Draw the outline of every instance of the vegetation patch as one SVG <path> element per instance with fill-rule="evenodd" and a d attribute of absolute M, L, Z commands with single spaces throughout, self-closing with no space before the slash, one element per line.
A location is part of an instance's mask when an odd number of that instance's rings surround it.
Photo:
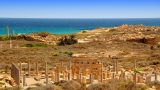
<path fill-rule="evenodd" d="M 82 33 L 87 33 L 87 31 L 85 30 L 83 30 Z"/>
<path fill-rule="evenodd" d="M 109 32 L 117 32 L 119 30 L 114 29 L 110 29 Z"/>
<path fill-rule="evenodd" d="M 32 43 L 23 45 L 25 47 L 48 47 L 48 45 L 46 44 L 40 43 L 30 44 Z"/>
<path fill-rule="evenodd" d="M 62 46 L 70 45 L 78 43 L 78 41 L 75 37 L 75 35 L 71 35 L 69 36 L 65 36 L 59 39 L 59 43 L 58 41 L 57 45 Z"/>
<path fill-rule="evenodd" d="M 11 37 L 5 36 L 0 36 L 0 41 L 4 41 L 12 39 L 13 40 L 17 39 L 16 36 L 9 36 Z"/>
<path fill-rule="evenodd" d="M 66 51 L 64 52 L 54 52 L 50 54 L 53 56 L 66 56 L 64 55 L 69 56 L 71 57 L 74 53 L 75 52 L 70 51 Z"/>
<path fill-rule="evenodd" d="M 46 37 L 50 34 L 47 32 L 41 32 L 37 33 L 39 35 L 37 36 Z"/>

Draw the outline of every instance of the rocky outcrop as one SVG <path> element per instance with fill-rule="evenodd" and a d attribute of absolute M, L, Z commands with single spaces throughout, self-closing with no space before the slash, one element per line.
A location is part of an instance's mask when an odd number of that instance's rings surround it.
<path fill-rule="evenodd" d="M 34 33 L 32 34 L 26 34 L 18 35 L 17 38 L 19 39 L 23 39 L 29 41 L 36 41 L 41 42 L 52 45 L 55 45 L 59 38 L 58 38 L 54 35 L 50 34 L 46 34 L 45 32 L 45 34 L 39 33 Z"/>
<path fill-rule="evenodd" d="M 159 43 L 158 42 L 160 41 L 160 38 L 155 37 L 151 38 L 153 37 L 149 38 L 146 38 L 144 37 L 142 38 L 130 39 L 126 41 L 135 42 L 148 44 L 154 45 Z"/>
<path fill-rule="evenodd" d="M 0 80 L 1 84 L 4 84 L 0 87 L 9 87 L 16 86 L 16 84 L 14 80 L 12 80 L 14 79 L 7 75 L 0 75 Z"/>

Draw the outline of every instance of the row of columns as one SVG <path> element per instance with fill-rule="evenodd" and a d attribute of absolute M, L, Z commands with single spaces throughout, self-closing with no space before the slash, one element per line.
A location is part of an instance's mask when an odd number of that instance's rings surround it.
<path fill-rule="evenodd" d="M 122 70 L 119 74 L 118 64 L 118 60 L 115 60 L 114 63 L 113 67 L 113 71 L 104 71 L 103 68 L 103 63 L 101 67 L 101 72 L 100 76 L 101 75 L 99 79 L 100 82 L 102 82 L 108 79 L 116 79 L 114 78 L 123 79 L 129 79 L 134 78 L 132 79 L 135 84 L 138 82 L 144 82 L 143 80 L 143 76 L 139 75 L 136 74 L 138 73 L 134 73 L 133 77 L 131 74 L 130 76 L 125 74 L 127 73 L 123 71 Z M 71 62 L 70 62 L 69 66 L 69 70 L 63 70 L 63 72 L 57 71 L 56 73 L 56 70 L 53 74 L 55 83 L 56 82 L 60 81 L 60 75 L 63 75 L 63 79 L 66 80 L 71 80 L 73 79 L 72 75 Z M 83 75 L 83 71 L 82 73 L 80 69 L 80 73 L 76 76 L 76 80 L 77 79 L 81 82 L 86 83 L 86 80 L 87 76 L 85 75 Z M 48 71 L 48 66 L 46 61 L 45 66 L 45 71 L 46 83 L 47 85 L 49 80 Z M 91 84 L 94 80 L 95 79 L 93 74 L 91 72 L 89 75 L 89 80 Z M 28 76 L 32 75 L 31 74 L 30 68 L 31 69 L 30 61 L 28 61 Z M 37 76 L 39 72 L 38 67 L 38 61 L 36 64 L 36 74 Z M 22 76 L 22 66 L 20 62 L 20 72 Z M 136 69 L 137 68 L 136 61 L 134 63 L 134 69 Z M 62 61 L 61 66 L 63 66 L 63 62 Z M 156 76 L 155 78 L 157 78 Z M 25 82 L 25 79 L 24 80 Z"/>
<path fill-rule="evenodd" d="M 22 72 L 22 63 L 20 61 L 19 65 L 20 71 L 20 76 L 24 77 L 23 78 L 23 86 L 26 86 L 26 72 L 24 71 L 23 75 Z M 47 86 L 49 81 L 48 70 L 48 66 L 46 61 L 45 66 L 45 76 L 46 80 L 46 84 Z M 27 72 L 29 78 L 31 75 L 31 62 L 29 60 L 27 64 L 28 66 L 28 72 L 27 70 L 28 74 Z M 38 62 L 36 62 L 36 75 L 38 76 L 39 75 Z"/>

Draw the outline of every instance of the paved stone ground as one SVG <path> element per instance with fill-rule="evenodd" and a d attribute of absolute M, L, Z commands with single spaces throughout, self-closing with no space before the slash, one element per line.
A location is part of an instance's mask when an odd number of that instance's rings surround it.
<path fill-rule="evenodd" d="M 36 84 L 45 85 L 46 85 L 46 79 L 35 80 L 35 78 L 33 77 L 29 77 L 31 78 L 27 77 L 26 80 L 26 86 L 23 87 L 24 90 L 28 88 L 29 87 L 36 87 Z M 21 86 L 23 86 L 23 83 L 21 83 Z"/>

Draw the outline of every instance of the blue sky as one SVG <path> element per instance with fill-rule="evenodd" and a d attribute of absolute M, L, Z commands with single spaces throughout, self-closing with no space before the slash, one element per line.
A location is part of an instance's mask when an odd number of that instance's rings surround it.
<path fill-rule="evenodd" d="M 0 0 L 0 17 L 15 18 L 160 18 L 160 0 Z"/>

